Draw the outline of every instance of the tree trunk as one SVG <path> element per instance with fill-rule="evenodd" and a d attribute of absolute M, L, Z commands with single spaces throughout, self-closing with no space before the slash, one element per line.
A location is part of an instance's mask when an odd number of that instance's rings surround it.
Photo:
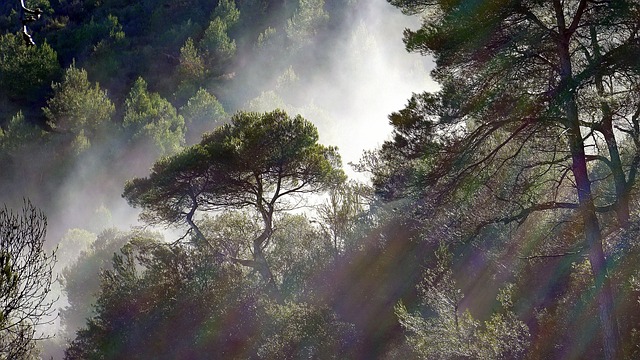
<path fill-rule="evenodd" d="M 570 126 L 568 133 L 572 158 L 572 169 L 576 183 L 579 202 L 579 209 L 582 218 L 586 243 L 595 287 L 602 337 L 604 356 L 606 360 L 616 360 L 619 347 L 619 338 L 617 320 L 614 313 L 613 291 L 608 273 L 603 247 L 601 229 L 597 217 L 589 180 L 583 141 L 578 120 L 577 107 L 574 97 L 569 96 L 565 105 Z"/>
<path fill-rule="evenodd" d="M 284 299 L 278 287 L 270 267 L 263 251 L 263 246 L 269 239 L 273 232 L 273 209 L 268 210 L 268 211 L 261 207 L 260 211 L 263 218 L 264 226 L 264 230 L 257 238 L 253 240 L 253 258 L 256 264 L 256 268 L 267 285 L 267 289 L 270 295 L 279 304 L 284 304 Z"/>
<path fill-rule="evenodd" d="M 601 230 L 594 206 L 586 164 L 583 142 L 579 127 L 575 125 L 570 134 L 571 149 L 573 162 L 572 167 L 577 187 L 581 215 L 584 226 L 585 242 L 588 249 L 588 257 L 590 262 L 595 288 L 602 335 L 604 355 L 606 360 L 616 360 L 619 346 L 619 338 L 617 322 L 614 312 L 614 302 L 613 291 L 608 273 L 603 247 Z"/>
<path fill-rule="evenodd" d="M 602 127 L 602 134 L 607 144 L 610 158 L 610 166 L 614 180 L 616 196 L 615 211 L 619 227 L 625 229 L 629 227 L 630 221 L 630 211 L 628 187 L 616 141 L 613 130 L 611 118 L 604 120 Z"/>
<path fill-rule="evenodd" d="M 267 286 L 267 290 L 270 296 L 279 304 L 283 304 L 284 300 L 282 294 L 278 288 L 276 283 L 272 272 L 265 256 L 260 246 L 254 246 L 254 253 L 253 255 L 256 266 L 256 268 L 265 282 Z"/>
<path fill-rule="evenodd" d="M 596 294 L 604 356 L 605 360 L 618 360 L 619 338 L 617 320 L 614 313 L 614 297 L 603 248 L 601 228 L 598 220 L 591 190 L 591 184 L 589 179 L 583 138 L 581 133 L 578 108 L 575 96 L 575 91 L 571 86 L 573 77 L 572 70 L 571 54 L 569 48 L 569 39 L 572 35 L 566 27 L 561 3 L 556 0 L 555 5 L 559 31 L 558 52 L 560 64 L 559 95 L 565 110 L 568 129 L 567 133 L 572 159 L 572 170 L 575 180 L 586 245 L 588 252 Z"/>
<path fill-rule="evenodd" d="M 613 113 L 610 106 L 606 101 L 602 100 L 600 106 L 602 113 L 602 118 L 599 129 L 603 136 L 607 145 L 610 160 L 609 165 L 614 181 L 616 196 L 615 211 L 619 227 L 624 229 L 628 228 L 630 221 L 630 212 L 628 190 L 628 186 L 623 168 L 618 146 L 613 129 Z M 602 61 L 602 57 L 595 27 L 591 25 L 590 32 L 593 51 L 593 62 L 596 64 Z M 599 96 L 603 99 L 606 95 L 602 74 L 596 74 L 595 79 L 595 85 Z"/>

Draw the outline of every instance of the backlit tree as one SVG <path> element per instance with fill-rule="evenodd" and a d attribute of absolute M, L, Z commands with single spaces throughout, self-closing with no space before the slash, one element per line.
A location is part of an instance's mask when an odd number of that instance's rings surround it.
<path fill-rule="evenodd" d="M 44 249 L 44 244 L 47 224 L 46 217 L 29 202 L 26 202 L 21 213 L 15 213 L 7 208 L 0 209 L 0 359 L 14 359 L 25 358 L 31 354 L 35 346 L 35 341 L 44 338 L 37 333 L 36 327 L 50 321 L 53 309 L 54 300 L 48 297 L 53 279 L 52 272 L 55 261 L 55 252 L 49 253 Z"/>
<path fill-rule="evenodd" d="M 277 110 L 269 113 L 238 113 L 226 124 L 206 135 L 200 143 L 186 149 L 174 156 L 162 159 L 154 164 L 150 177 L 134 179 L 126 184 L 123 196 L 133 205 L 143 208 L 142 218 L 152 223 L 187 224 L 199 239 L 206 242 L 207 238 L 200 230 L 197 224 L 199 214 L 230 209 L 245 209 L 255 212 L 262 221 L 260 232 L 254 237 L 246 240 L 251 246 L 251 258 L 236 258 L 222 254 L 229 261 L 251 267 L 260 274 L 273 296 L 280 297 L 273 274 L 264 253 L 272 236 L 274 216 L 277 212 L 294 209 L 300 205 L 304 195 L 317 193 L 343 180 L 343 172 L 339 169 L 340 161 L 336 148 L 317 144 L 318 134 L 315 126 L 300 116 L 292 118 L 282 111 Z"/>
<path fill-rule="evenodd" d="M 436 63 L 435 78 L 443 84 L 436 108 L 428 106 L 400 117 L 426 133 L 417 135 L 429 144 L 432 162 L 423 162 L 417 177 L 423 186 L 442 185 L 449 193 L 466 182 L 468 193 L 482 182 L 479 178 L 473 186 L 472 177 L 484 172 L 486 180 L 504 168 L 519 169 L 513 185 L 524 198 L 490 188 L 499 200 L 512 199 L 506 213 L 480 221 L 479 228 L 494 223 L 522 222 L 532 214 L 541 211 L 574 211 L 583 236 L 582 244 L 588 257 L 595 286 L 604 358 L 615 359 L 620 345 L 612 287 L 608 270 L 601 222 L 596 213 L 615 211 L 619 228 L 627 227 L 629 217 L 628 197 L 636 181 L 639 130 L 638 64 L 635 60 L 640 52 L 637 21 L 639 10 L 637 1 L 449 1 L 389 0 L 405 12 L 424 15 L 423 26 L 417 30 L 404 32 L 407 49 L 434 56 Z M 603 162 L 608 169 L 613 195 L 609 197 L 593 192 L 600 179 L 591 172 L 590 161 Z M 407 148 L 402 135 L 394 143 L 392 152 Z M 527 196 L 526 192 L 548 186 L 542 196 Z M 627 142 L 630 156 L 621 157 L 620 142 Z"/>

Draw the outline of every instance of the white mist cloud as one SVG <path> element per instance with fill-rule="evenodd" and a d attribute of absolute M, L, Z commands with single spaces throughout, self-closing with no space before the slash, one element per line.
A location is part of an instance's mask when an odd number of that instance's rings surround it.
<path fill-rule="evenodd" d="M 299 113 L 315 123 L 319 131 L 321 144 L 338 146 L 344 163 L 358 162 L 364 150 L 375 149 L 388 139 L 392 129 L 388 122 L 388 114 L 403 108 L 413 92 L 434 91 L 439 87 L 428 75 L 433 65 L 429 58 L 416 54 L 409 54 L 405 49 L 402 37 L 404 28 L 418 28 L 420 19 L 406 16 L 383 0 L 367 0 L 359 2 L 361 7 L 345 28 L 334 32 L 335 37 L 324 51 L 328 62 L 320 69 L 305 69 L 305 64 L 292 64 L 293 72 L 307 75 L 290 79 L 296 83 L 295 90 L 301 89 L 292 105 L 275 93 L 265 92 L 256 106 L 261 111 L 272 110 L 269 105 L 277 104 L 292 114 Z M 106 150 L 84 158 L 70 171 L 66 182 L 53 197 L 56 208 L 49 212 L 49 241 L 56 245 L 68 228 L 82 228 L 97 232 L 105 227 L 114 226 L 123 229 L 137 224 L 139 210 L 131 208 L 121 196 L 125 180 L 138 176 L 146 176 L 153 161 L 148 155 L 129 153 L 131 158 L 105 161 L 104 157 L 110 158 Z M 250 92 L 252 86 L 261 79 L 254 78 L 247 81 L 245 90 L 241 86 L 238 92 Z M 348 176 L 357 177 L 346 165 Z M 110 168 L 104 164 L 118 165 L 118 169 Z M 173 240 L 177 236 L 167 236 Z"/>
<path fill-rule="evenodd" d="M 330 121 L 317 123 L 323 143 L 335 145 L 339 147 L 345 163 L 358 161 L 364 150 L 376 148 L 389 137 L 391 130 L 387 116 L 392 112 L 402 109 L 413 92 L 421 92 L 437 89 L 437 85 L 428 77 L 432 64 L 430 60 L 418 54 L 411 54 L 406 51 L 402 39 L 402 33 L 405 28 L 416 28 L 419 24 L 419 19 L 406 16 L 383 0 L 370 0 L 363 11 L 362 15 L 337 43 L 332 55 L 333 61 L 330 74 L 319 74 L 311 85 L 311 89 L 319 89 L 315 95 L 315 102 L 329 113 Z"/>
<path fill-rule="evenodd" d="M 305 69 L 303 63 L 291 65 L 293 72 L 307 75 L 302 78 L 290 73 L 284 80 L 295 82 L 296 98 L 293 106 L 273 93 L 265 92 L 255 107 L 262 111 L 271 110 L 273 106 L 283 107 L 291 114 L 299 113 L 315 123 L 319 130 L 321 143 L 338 146 L 344 163 L 358 162 L 364 150 L 375 149 L 392 133 L 387 115 L 404 107 L 411 93 L 436 90 L 438 85 L 428 76 L 433 64 L 428 57 L 406 52 L 402 38 L 404 28 L 418 28 L 420 18 L 406 16 L 383 0 L 360 1 L 360 7 L 343 29 L 334 30 L 335 37 L 323 51 L 327 62 L 321 69 Z M 139 154 L 132 150 L 119 159 L 113 159 L 108 148 L 117 142 L 80 159 L 66 176 L 67 180 L 52 197 L 56 209 L 49 209 L 49 241 L 55 245 L 69 228 L 83 228 L 97 233 L 107 227 L 116 226 L 122 229 L 139 224 L 137 218 L 140 211 L 129 206 L 121 196 L 125 180 L 138 176 L 146 176 L 154 159 L 148 154 Z M 261 82 L 255 77 L 247 82 L 246 87 Z M 353 177 L 357 176 L 345 165 L 348 174 Z"/>
<path fill-rule="evenodd" d="M 321 56 L 329 60 L 319 69 L 308 69 L 304 63 L 294 64 L 290 69 L 297 74 L 305 74 L 293 80 L 296 92 L 293 100 L 290 94 L 279 97 L 278 89 L 273 92 L 264 92 L 261 96 L 245 105 L 246 110 L 267 111 L 280 106 L 291 114 L 299 113 L 316 125 L 320 134 L 320 143 L 338 146 L 348 175 L 364 180 L 352 171 L 346 163 L 359 161 L 364 150 L 373 150 L 389 138 L 392 129 L 388 120 L 388 115 L 403 108 L 413 92 L 435 91 L 439 87 L 428 75 L 434 64 L 430 59 L 419 54 L 408 53 L 403 42 L 403 31 L 407 28 L 417 29 L 421 23 L 419 18 L 404 15 L 385 0 L 360 1 L 360 7 L 343 29 L 336 29 L 335 36 L 326 48 L 317 49 L 316 53 L 323 52 Z"/>

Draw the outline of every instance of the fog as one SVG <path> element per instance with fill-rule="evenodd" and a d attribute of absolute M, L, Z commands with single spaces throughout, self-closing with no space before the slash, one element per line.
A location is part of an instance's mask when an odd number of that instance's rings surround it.
<path fill-rule="evenodd" d="M 243 59 L 243 73 L 250 74 L 231 83 L 225 110 L 230 114 L 238 110 L 268 111 L 280 106 L 291 115 L 299 113 L 317 126 L 322 144 L 338 146 L 345 170 L 350 177 L 362 181 L 368 181 L 365 175 L 355 173 L 348 164 L 358 162 L 364 151 L 375 149 L 390 136 L 391 130 L 387 116 L 392 112 L 402 108 L 412 93 L 434 90 L 438 87 L 428 76 L 433 64 L 423 55 L 406 53 L 401 35 L 405 28 L 417 28 L 420 20 L 406 16 L 383 0 L 361 1 L 361 10 L 346 21 L 343 29 L 334 29 L 335 37 L 323 42 L 323 46 L 311 55 L 322 56 L 322 67 L 309 68 L 303 57 L 301 61 L 288 67 L 282 64 L 271 64 L 270 69 L 279 69 L 279 74 L 273 73 L 264 86 L 256 93 L 254 84 L 263 82 L 264 68 L 263 59 Z M 115 140 L 85 155 L 67 169 L 66 180 L 51 192 L 43 191 L 38 194 L 22 194 L 12 189 L 2 195 L 2 201 L 14 205 L 22 196 L 30 197 L 36 206 L 41 206 L 49 218 L 47 245 L 52 249 L 63 239 L 70 229 L 83 229 L 95 234 L 114 225 L 123 230 L 143 225 L 137 221 L 139 211 L 128 205 L 121 195 L 125 180 L 138 176 L 145 176 L 156 157 L 140 152 L 130 152 L 120 158 L 115 158 L 113 149 L 121 145 Z M 62 251 L 59 256 L 58 271 L 72 264 L 81 248 L 76 251 Z M 59 319 L 43 331 L 51 334 L 58 333 Z M 165 232 L 165 238 L 176 238 L 176 229 L 157 229 Z M 57 287 L 55 296 L 60 296 L 59 307 L 67 306 L 66 299 Z M 38 168 L 37 159 L 23 158 L 24 163 L 33 162 L 29 168 Z M 59 357 L 59 351 L 44 354 Z M 58 337 L 57 342 L 64 341 Z"/>
<path fill-rule="evenodd" d="M 338 35 L 320 50 L 327 61 L 321 69 L 310 69 L 303 63 L 290 66 L 296 77 L 293 81 L 276 75 L 278 80 L 254 99 L 236 95 L 237 106 L 225 109 L 230 113 L 241 110 L 269 111 L 281 106 L 291 115 L 299 113 L 317 126 L 322 144 L 337 146 L 342 157 L 344 167 L 350 177 L 356 177 L 363 182 L 367 178 L 352 171 L 349 163 L 358 162 L 364 150 L 375 149 L 390 136 L 391 128 L 387 118 L 390 113 L 402 108 L 412 92 L 432 91 L 438 86 L 429 78 L 432 62 L 422 55 L 407 53 L 402 42 L 402 33 L 405 28 L 417 28 L 421 19 L 406 16 L 383 0 L 370 0 L 361 3 L 362 10 L 346 23 L 349 27 L 332 32 Z M 57 193 L 53 194 L 55 209 L 48 211 L 50 241 L 55 242 L 69 228 L 81 228 L 97 231 L 107 227 L 141 225 L 136 221 L 138 211 L 130 207 L 120 195 L 126 179 L 145 175 L 155 159 L 153 155 L 137 152 L 127 154 L 131 159 L 116 162 L 118 168 L 106 167 L 114 162 L 112 158 L 113 147 L 121 146 L 115 140 L 100 151 L 89 154 L 76 163 Z M 249 78 L 229 86 L 240 94 L 251 94 L 251 89 L 263 79 Z M 261 59 L 254 59 L 255 65 L 249 62 L 244 72 L 252 75 L 251 66 L 262 67 Z"/>
<path fill-rule="evenodd" d="M 358 162 L 364 150 L 375 149 L 390 136 L 391 128 L 387 117 L 392 112 L 402 108 L 412 93 L 436 90 L 437 84 L 428 76 L 433 65 L 428 57 L 406 51 L 402 38 L 403 29 L 418 28 L 420 18 L 406 16 L 383 0 L 372 0 L 361 3 L 361 11 L 347 22 L 348 28 L 334 32 L 337 36 L 324 48 L 318 51 L 328 59 L 328 65 L 318 70 L 307 71 L 304 63 L 292 67 L 293 72 L 305 74 L 294 80 L 296 92 L 291 102 L 280 94 L 276 85 L 274 91 L 281 97 L 274 101 L 273 93 L 265 94 L 243 106 L 252 110 L 267 111 L 275 106 L 282 106 L 290 113 L 300 113 L 316 125 L 320 135 L 320 143 L 338 146 L 347 172 L 350 176 L 366 182 L 367 178 L 354 173 L 348 164 Z"/>
<path fill-rule="evenodd" d="M 364 11 L 361 19 L 356 19 L 344 38 L 336 39 L 336 46 L 332 53 L 333 62 L 329 72 L 316 75 L 309 85 L 312 98 L 320 108 L 326 109 L 329 119 L 317 123 L 322 142 L 338 146 L 345 163 L 358 161 L 364 150 L 376 148 L 389 137 L 391 130 L 387 116 L 393 111 L 401 109 L 412 92 L 421 92 L 434 89 L 436 85 L 429 79 L 430 62 L 422 55 L 406 53 L 401 37 L 402 32 L 406 27 L 417 28 L 417 18 L 413 22 L 383 0 L 375 0 L 368 3 L 369 8 Z"/>

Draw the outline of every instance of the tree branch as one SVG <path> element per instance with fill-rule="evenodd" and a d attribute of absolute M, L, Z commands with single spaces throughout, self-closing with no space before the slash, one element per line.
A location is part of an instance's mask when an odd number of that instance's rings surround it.
<path fill-rule="evenodd" d="M 579 255 L 583 252 L 581 251 L 577 251 L 573 252 L 568 252 L 557 254 L 545 254 L 526 256 L 519 256 L 518 258 L 523 260 L 544 259 L 563 257 L 568 256 Z"/>

